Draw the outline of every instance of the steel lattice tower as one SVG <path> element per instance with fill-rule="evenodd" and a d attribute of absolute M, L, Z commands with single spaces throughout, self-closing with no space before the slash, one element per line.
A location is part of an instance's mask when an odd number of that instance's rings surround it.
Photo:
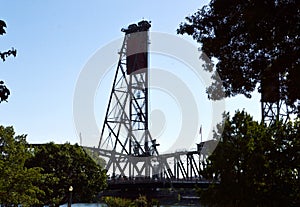
<path fill-rule="evenodd" d="M 152 138 L 148 126 L 148 86 L 149 82 L 148 55 L 148 46 L 149 42 L 148 31 L 151 26 L 149 21 L 142 21 L 137 24 L 130 24 L 127 29 L 120 30 L 126 34 L 119 54 L 119 58 L 107 109 L 99 141 L 98 149 L 92 148 L 88 148 L 107 160 L 106 169 L 113 179 L 118 175 L 121 177 L 138 178 L 142 177 L 147 179 L 151 178 L 164 180 L 166 178 L 173 180 L 175 179 L 194 180 L 201 177 L 201 170 L 205 164 L 205 160 L 208 156 L 210 149 L 215 147 L 215 143 L 210 141 L 201 143 L 195 151 L 177 151 L 173 153 L 163 154 L 158 154 L 156 140 Z"/>
<path fill-rule="evenodd" d="M 293 109 L 286 103 L 286 99 L 283 95 L 283 89 L 281 85 L 285 80 L 286 77 L 283 74 L 274 72 L 271 69 L 271 67 L 267 67 L 262 73 L 261 86 L 261 104 L 262 120 L 264 124 L 270 125 L 274 124 L 280 120 L 286 123 L 291 117 L 289 116 L 293 113 Z"/>
<path fill-rule="evenodd" d="M 151 26 L 149 21 L 142 21 L 137 24 L 129 25 L 127 29 L 120 30 L 125 33 L 125 36 L 122 47 L 119 53 L 120 54 L 117 68 L 114 79 L 113 85 L 105 118 L 101 133 L 100 141 L 98 148 L 104 149 L 108 150 L 107 154 L 110 158 L 107 168 L 112 168 L 113 173 L 118 169 L 119 173 L 125 174 L 124 169 L 128 169 L 127 165 L 134 165 L 131 167 L 129 166 L 130 175 L 136 167 L 134 162 L 140 162 L 134 158 L 147 157 L 158 155 L 156 140 L 153 140 L 149 132 L 148 125 L 148 37 L 148 31 Z M 146 164 L 144 169 L 136 174 L 144 174 L 148 175 L 150 170 L 148 165 Z M 120 166 L 121 160 L 126 166 Z"/>

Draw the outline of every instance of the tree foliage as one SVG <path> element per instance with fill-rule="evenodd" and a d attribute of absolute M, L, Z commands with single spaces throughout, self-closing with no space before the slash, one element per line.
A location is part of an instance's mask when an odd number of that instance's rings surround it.
<path fill-rule="evenodd" d="M 106 187 L 106 179 L 105 170 L 102 170 L 101 166 L 95 163 L 89 155 L 80 146 L 67 144 L 61 145 L 51 143 L 32 147 L 26 141 L 26 135 L 15 136 L 14 127 L 6 127 L 0 126 L 0 204 L 9 206 L 22 204 L 22 206 L 42 205 L 55 205 L 67 203 L 69 196 L 69 187 L 73 185 L 73 202 L 92 202 L 96 200 L 99 192 Z"/>
<path fill-rule="evenodd" d="M 10 94 L 10 93 L 9 89 L 5 86 L 3 81 L 0 81 L 0 103 L 3 101 L 7 101 L 8 97 Z"/>
<path fill-rule="evenodd" d="M 125 198 L 116 197 L 112 197 L 108 196 L 109 197 L 104 197 L 104 201 L 108 206 L 109 207 L 150 207 L 159 206 L 159 203 L 156 199 L 148 200 L 146 196 L 139 195 L 139 197 L 133 200 Z"/>
<path fill-rule="evenodd" d="M 112 197 L 108 196 L 110 197 L 105 197 L 104 199 L 105 203 L 109 206 L 107 207 L 133 207 L 133 202 L 129 199 L 116 197 Z"/>
<path fill-rule="evenodd" d="M 234 96 L 241 93 L 250 99 L 252 93 L 265 76 L 264 70 L 270 70 L 274 77 L 270 77 L 272 84 L 272 78 L 276 78 L 276 73 L 284 76 L 280 81 L 280 98 L 286 100 L 291 105 L 300 99 L 300 90 L 298 81 L 300 78 L 300 38 L 299 34 L 300 28 L 300 5 L 299 1 L 293 0 L 243 0 L 239 1 L 231 0 L 211 0 L 210 4 L 205 6 L 192 15 L 187 17 L 185 22 L 181 24 L 177 32 L 181 34 L 187 34 L 192 36 L 197 42 L 201 43 L 201 49 L 210 59 L 217 58 L 216 71 L 221 78 L 222 84 L 226 97 Z M 215 89 L 219 85 L 216 82 L 207 89 L 210 99 L 216 100 L 221 98 Z M 207 69 L 212 71 L 211 67 Z"/>
<path fill-rule="evenodd" d="M 3 60 L 1 61 L 5 61 L 8 56 L 13 55 L 15 57 L 17 53 L 17 51 L 13 48 L 4 52 L 0 52 L 0 58 Z M 4 35 L 6 33 L 5 28 L 7 27 L 6 23 L 2 20 L 0 20 L 0 35 Z"/>
<path fill-rule="evenodd" d="M 10 94 L 10 93 L 9 89 L 5 86 L 3 81 L 0 80 L 0 104 L 3 101 L 7 101 L 8 97 Z M 13 48 L 7 51 L 3 52 L 0 51 L 0 58 L 3 60 L 1 61 L 5 61 L 8 56 L 13 55 L 15 57 L 17 53 L 17 51 Z M 6 27 L 6 23 L 2 20 L 0 20 L 0 35 L 2 35 L 6 33 L 5 29 Z"/>
<path fill-rule="evenodd" d="M 0 126 L 0 192 L 0 204 L 5 205 L 16 205 L 21 204 L 25 206 L 40 204 L 38 197 L 45 193 L 39 188 L 38 182 L 39 184 L 43 178 L 42 174 L 40 173 L 41 169 L 38 167 L 31 168 L 27 168 L 25 165 L 26 160 L 33 156 L 27 146 L 26 139 L 26 135 L 15 136 L 15 133 L 13 127 L 6 127 Z"/>
<path fill-rule="evenodd" d="M 215 151 L 209 158 L 209 164 L 204 168 L 203 173 L 204 177 L 208 179 L 217 179 L 221 183 L 213 185 L 207 190 L 200 191 L 200 195 L 202 203 L 210 206 L 237 206 L 241 207 L 246 206 L 299 206 L 300 202 L 300 184 L 299 180 L 300 164 L 300 121 L 290 122 L 285 125 L 278 123 L 276 125 L 267 127 L 253 120 L 252 117 L 243 111 L 238 112 L 231 118 L 227 113 L 225 116 L 224 129 L 223 133 L 217 131 L 215 135 L 220 141 Z"/>
<path fill-rule="evenodd" d="M 45 204 L 62 204 L 67 202 L 69 197 L 69 187 L 73 186 L 73 202 L 92 202 L 96 200 L 99 192 L 105 188 L 106 184 L 106 177 L 105 172 L 100 165 L 97 165 L 87 153 L 80 146 L 76 145 L 64 144 L 62 145 L 51 143 L 46 144 L 34 147 L 34 156 L 27 162 L 27 166 L 32 167 L 37 166 L 43 168 L 43 173 L 46 179 L 41 187 L 44 191 L 45 195 L 38 198 Z"/>

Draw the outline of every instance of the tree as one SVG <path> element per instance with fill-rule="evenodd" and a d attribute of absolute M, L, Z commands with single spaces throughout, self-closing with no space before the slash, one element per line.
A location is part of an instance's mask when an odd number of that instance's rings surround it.
<path fill-rule="evenodd" d="M 220 140 L 216 149 L 208 160 L 208 164 L 203 170 L 203 174 L 205 178 L 213 180 L 217 179 L 220 183 L 217 182 L 207 190 L 200 190 L 200 197 L 203 204 L 210 206 L 237 206 L 241 207 L 246 206 L 299 206 L 300 202 L 300 184 L 299 180 L 300 164 L 299 152 L 300 150 L 300 137 L 299 121 L 291 122 L 285 125 L 281 123 L 277 123 L 273 126 L 268 127 L 253 120 L 251 116 L 244 111 L 238 112 L 232 118 L 227 114 L 225 115 L 224 128 L 223 133 L 219 132 L 215 132 L 215 137 Z"/>
<path fill-rule="evenodd" d="M 67 143 L 62 145 L 51 143 L 35 146 L 33 151 L 34 156 L 25 164 L 30 167 L 39 167 L 43 168 L 43 173 L 46 178 L 40 187 L 45 191 L 45 195 L 39 198 L 43 203 L 48 205 L 53 204 L 57 205 L 67 203 L 69 195 L 69 187 L 73 186 L 73 202 L 92 202 L 96 200 L 99 192 L 106 187 L 106 177 L 105 172 L 100 165 L 97 165 L 87 153 L 79 146 L 77 144 L 73 145 Z"/>
<path fill-rule="evenodd" d="M 38 186 L 38 184 L 43 178 L 40 172 L 41 169 L 36 167 L 34 168 L 29 168 L 25 167 L 26 160 L 32 156 L 30 151 L 27 146 L 26 137 L 25 135 L 15 136 L 15 131 L 14 133 L 13 127 L 6 127 L 0 126 L 0 192 L 0 203 L 3 205 L 16 205 L 21 204 L 24 206 L 28 206 L 32 205 L 41 204 L 38 197 L 44 193 Z"/>
<path fill-rule="evenodd" d="M 12 49 L 4 52 L 0 52 L 0 56 L 3 62 L 4 61 L 5 61 L 8 56 L 13 55 L 15 57 L 17 53 L 17 52 L 13 47 Z M 0 20 L 0 35 L 2 35 L 6 33 L 5 29 L 3 28 L 6 28 L 6 23 L 2 20 Z"/>
<path fill-rule="evenodd" d="M 300 38 L 299 34 L 300 28 L 300 6 L 299 1 L 293 0 L 243 0 L 239 1 L 227 0 L 212 0 L 209 4 L 190 16 L 186 17 L 186 21 L 182 23 L 177 31 L 180 34 L 184 34 L 191 35 L 197 42 L 201 43 L 201 49 L 207 55 L 210 60 L 217 59 L 216 70 L 221 79 L 221 84 L 227 98 L 241 93 L 250 99 L 252 93 L 265 77 L 274 85 L 279 74 L 282 78 L 279 83 L 280 89 L 280 99 L 286 100 L 288 104 L 292 105 L 300 99 L 300 89 L 297 82 L 300 78 Z M 210 99 L 217 100 L 221 98 L 218 94 L 216 88 L 220 87 L 217 81 L 207 89 Z M 212 71 L 212 67 L 208 67 L 207 70 Z M 260 84 L 259 86 L 259 93 L 261 91 Z"/>
<path fill-rule="evenodd" d="M 9 89 L 5 86 L 3 81 L 0 81 L 0 103 L 3 101 L 7 101 L 8 97 L 10 94 L 10 93 Z"/>
<path fill-rule="evenodd" d="M 8 97 L 10 94 L 10 93 L 9 89 L 5 86 L 3 81 L 0 80 L 0 104 L 3 101 L 7 101 Z M 13 47 L 12 49 L 7 51 L 3 52 L 0 51 L 0 56 L 3 62 L 5 61 L 8 56 L 13 55 L 15 57 L 17 53 L 17 52 Z M 2 20 L 0 20 L 0 35 L 2 35 L 6 33 L 6 32 L 4 28 L 6 27 L 6 23 Z"/>

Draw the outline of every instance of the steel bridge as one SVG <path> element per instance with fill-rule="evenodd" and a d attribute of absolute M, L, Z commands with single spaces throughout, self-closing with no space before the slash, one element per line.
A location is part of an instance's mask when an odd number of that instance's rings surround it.
<path fill-rule="evenodd" d="M 151 26 L 150 22 L 142 20 L 136 24 L 132 24 L 121 30 L 125 35 L 119 54 L 119 58 L 117 67 L 114 78 L 98 147 L 89 149 L 97 153 L 107 161 L 106 167 L 109 177 L 108 181 L 109 189 L 133 189 L 142 187 L 150 189 L 159 188 L 193 188 L 195 185 L 202 188 L 207 188 L 209 184 L 219 182 L 216 180 L 205 180 L 201 173 L 207 164 L 207 158 L 215 148 L 218 142 L 214 140 L 210 140 L 203 142 L 197 144 L 197 149 L 192 151 L 178 151 L 173 153 L 163 154 L 159 154 L 158 148 L 159 144 L 149 131 L 148 118 L 148 113 L 149 109 L 148 104 L 149 82 L 148 53 L 149 37 L 148 33 Z M 280 97 L 280 81 L 285 78 L 279 74 L 272 74 L 270 68 L 266 68 L 262 73 L 261 82 L 261 93 L 262 121 L 267 124 L 272 124 L 281 119 L 284 121 L 290 120 L 290 114 L 294 109 L 287 105 Z"/>
<path fill-rule="evenodd" d="M 212 140 L 198 144 L 198 149 L 194 151 L 180 151 L 172 153 L 140 157 L 129 155 L 112 150 L 108 150 L 95 148 L 85 148 L 97 153 L 97 155 L 104 158 L 109 158 L 106 167 L 107 171 L 112 173 L 109 177 L 109 181 L 113 181 L 112 183 L 128 182 L 135 181 L 147 181 L 151 180 L 156 181 L 190 181 L 205 181 L 201 174 L 201 170 L 205 167 L 207 158 L 211 152 L 210 150 L 216 148 L 217 142 Z"/>
<path fill-rule="evenodd" d="M 109 189 L 134 189 L 138 186 L 140 188 L 154 189 L 159 188 L 194 188 L 196 185 L 205 188 L 212 182 L 204 179 L 201 174 L 201 170 L 205 167 L 207 158 L 216 146 L 217 142 L 213 140 L 202 142 L 197 144 L 197 149 L 193 151 L 186 151 L 184 150 L 166 154 L 159 154 L 157 148 L 159 145 L 149 132 L 148 117 L 148 92 L 149 76 L 148 61 L 149 29 L 151 26 L 150 22 L 142 20 L 136 24 L 131 24 L 127 28 L 120 30 L 126 34 L 120 50 L 118 63 L 114 78 L 98 147 L 89 149 L 106 160 L 106 165 L 107 173 L 109 177 L 108 184 Z"/>

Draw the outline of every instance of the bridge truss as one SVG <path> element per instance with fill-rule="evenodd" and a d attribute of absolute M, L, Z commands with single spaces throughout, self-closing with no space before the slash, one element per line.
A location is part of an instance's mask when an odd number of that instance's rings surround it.
<path fill-rule="evenodd" d="M 261 104 L 262 122 L 268 125 L 272 125 L 276 123 L 276 121 L 282 121 L 284 124 L 291 120 L 297 111 L 299 117 L 300 100 L 299 100 L 292 105 L 287 103 L 288 101 L 284 90 L 286 90 L 283 83 L 287 81 L 286 79 L 287 73 L 283 73 L 275 72 L 277 71 L 270 66 L 262 70 L 261 83 Z"/>
<path fill-rule="evenodd" d="M 121 29 L 125 34 L 124 40 L 119 54 L 119 58 L 104 122 L 101 133 L 99 144 L 97 149 L 93 148 L 90 150 L 99 152 L 99 156 L 106 158 L 106 168 L 112 179 L 120 178 L 133 179 L 147 179 L 149 178 L 157 180 L 164 179 L 180 179 L 189 180 L 201 178 L 201 169 L 203 168 L 210 149 L 215 147 L 216 142 L 212 141 L 200 143 L 196 151 L 185 151 L 166 154 L 159 154 L 157 148 L 159 146 L 150 134 L 148 127 L 148 45 L 148 31 L 151 26 L 149 21 L 142 21 L 137 24 L 129 25 L 127 29 Z"/>

